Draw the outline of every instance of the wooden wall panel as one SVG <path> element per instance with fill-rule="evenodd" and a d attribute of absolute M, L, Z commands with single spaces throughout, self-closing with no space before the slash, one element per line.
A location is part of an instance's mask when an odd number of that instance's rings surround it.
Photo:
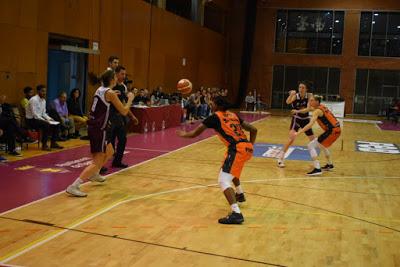
<path fill-rule="evenodd" d="M 65 34 L 64 30 L 64 26 L 65 20 L 64 13 L 65 3 L 67 0 L 63 1 L 43 0 L 39 0 L 38 13 L 37 18 L 38 16 L 38 29 L 45 32 L 54 33 Z"/>
<path fill-rule="evenodd" d="M 110 55 L 120 56 L 121 64 L 126 66 L 127 72 L 134 81 L 136 86 L 142 88 L 147 86 L 151 89 L 161 84 L 170 92 L 175 91 L 176 81 L 183 77 L 188 77 L 198 86 L 221 86 L 223 81 L 222 77 L 224 72 L 225 44 L 226 40 L 223 36 L 201 27 L 197 24 L 166 11 L 150 5 L 143 0 L 56 0 L 2 0 L 0 4 L 0 36 L 8 36 L 0 44 L 0 70 L 4 74 L 0 80 L 0 85 L 14 102 L 22 96 L 21 90 L 26 85 L 35 86 L 40 83 L 47 84 L 48 46 L 49 34 L 58 34 L 67 36 L 88 39 L 91 48 L 93 40 L 99 42 L 100 55 L 89 55 L 88 70 L 97 74 L 102 72 L 107 66 L 107 60 Z M 91 96 L 96 88 L 89 85 L 87 103 L 89 107 L 91 100 Z M 150 17 L 152 15 L 152 39 L 150 45 Z M 182 66 L 182 57 L 186 58 L 187 66 Z M 148 66 L 149 54 L 151 66 Z M 220 0 L 226 4 L 227 0 Z"/>
<path fill-rule="evenodd" d="M 20 12 L 20 5 L 19 1 L 11 0 L 1 0 L 0 3 L 0 24 L 3 24 L 18 25 Z"/>
<path fill-rule="evenodd" d="M 35 29 L 37 28 L 38 12 L 38 0 L 20 0 L 20 8 L 19 25 L 22 27 L 30 28 Z"/>
<path fill-rule="evenodd" d="M 32 73 L 36 72 L 36 46 L 37 32 L 35 29 L 25 28 L 16 28 L 16 40 L 15 44 L 16 50 L 16 54 L 14 59 L 17 63 L 17 72 L 32 72 Z"/>
<path fill-rule="evenodd" d="M 17 31 L 18 27 L 8 24 L 0 24 L 0 36 L 8 37 L 1 40 L 0 45 L 0 71 L 7 71 L 16 72 L 17 66 L 17 61 L 15 60 L 17 53 Z"/>

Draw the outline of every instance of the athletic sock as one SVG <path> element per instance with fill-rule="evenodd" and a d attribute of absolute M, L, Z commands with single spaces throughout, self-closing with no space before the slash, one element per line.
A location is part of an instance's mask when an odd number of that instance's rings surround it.
<path fill-rule="evenodd" d="M 321 169 L 320 164 L 318 160 L 314 160 L 313 162 L 314 166 L 314 168 L 319 169 Z"/>
<path fill-rule="evenodd" d="M 235 203 L 231 205 L 232 211 L 237 213 L 241 213 L 240 209 L 237 203 Z"/>
<path fill-rule="evenodd" d="M 83 182 L 83 180 L 78 177 L 73 183 L 72 186 L 79 187 Z"/>
<path fill-rule="evenodd" d="M 242 187 L 241 189 L 241 185 L 237 185 L 239 186 L 236 186 L 236 193 L 240 194 L 244 193 Z"/>

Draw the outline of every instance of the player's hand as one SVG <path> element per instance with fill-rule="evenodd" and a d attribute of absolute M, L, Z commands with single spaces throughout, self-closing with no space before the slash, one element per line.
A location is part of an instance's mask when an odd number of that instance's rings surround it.
<path fill-rule="evenodd" d="M 186 132 L 181 130 L 177 130 L 176 133 L 178 136 L 183 137 L 185 136 Z"/>
<path fill-rule="evenodd" d="M 291 90 L 290 92 L 289 90 L 289 95 L 292 96 L 296 94 L 296 91 L 295 90 Z"/>
<path fill-rule="evenodd" d="M 129 92 L 127 93 L 128 101 L 132 101 L 133 100 L 135 96 L 132 92 Z"/>
<path fill-rule="evenodd" d="M 297 110 L 293 109 L 292 108 L 291 113 L 293 115 L 295 115 L 299 112 Z"/>
<path fill-rule="evenodd" d="M 138 125 L 139 124 L 139 120 L 134 116 L 131 116 L 131 119 L 134 125 Z"/>

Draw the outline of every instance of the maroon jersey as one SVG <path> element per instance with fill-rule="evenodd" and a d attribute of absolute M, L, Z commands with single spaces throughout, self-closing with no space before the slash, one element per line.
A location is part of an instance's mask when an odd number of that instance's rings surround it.
<path fill-rule="evenodd" d="M 102 86 L 96 90 L 94 97 L 92 106 L 90 111 L 88 123 L 87 123 L 90 127 L 98 129 L 105 130 L 109 119 L 110 108 L 110 104 L 105 98 L 105 93 L 110 89 Z"/>

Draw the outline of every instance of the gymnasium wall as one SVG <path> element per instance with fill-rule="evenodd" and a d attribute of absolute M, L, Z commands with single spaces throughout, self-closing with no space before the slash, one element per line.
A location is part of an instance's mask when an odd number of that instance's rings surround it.
<path fill-rule="evenodd" d="M 273 71 L 273 65 L 311 66 L 338 67 L 341 69 L 340 87 L 340 95 L 346 100 L 346 113 L 352 113 L 357 68 L 386 69 L 400 69 L 400 58 L 358 57 L 358 47 L 360 16 L 362 11 L 400 11 L 400 1 L 396 0 L 388 0 L 384 1 L 376 0 L 353 0 L 349 1 L 345 0 L 303 0 L 299 1 L 283 0 L 259 0 L 258 7 L 256 29 L 252 61 L 251 73 L 248 86 L 249 89 L 256 88 L 261 92 L 263 98 L 267 103 L 271 103 Z M 342 55 L 321 55 L 278 53 L 274 53 L 276 13 L 278 9 L 317 9 L 321 10 L 336 9 L 345 11 L 343 46 Z"/>
<path fill-rule="evenodd" d="M 2 39 L 0 43 L 0 91 L 8 96 L 9 102 L 16 103 L 23 96 L 22 88 L 28 85 L 33 87 L 40 83 L 47 83 L 47 69 L 48 35 L 52 33 L 81 38 L 89 40 L 90 48 L 93 41 L 99 42 L 100 55 L 89 55 L 89 70 L 98 73 L 106 68 L 108 56 L 115 55 L 121 57 L 121 62 L 127 69 L 127 73 L 133 78 L 135 85 L 140 88 L 147 87 L 151 89 L 158 85 L 163 85 L 167 91 L 173 90 L 178 79 L 186 77 L 192 80 L 195 87 L 202 85 L 209 86 L 223 86 L 223 81 L 225 58 L 225 37 L 195 23 L 153 6 L 141 0 L 20 0 L 1 0 L 0 5 L 0 35 Z M 88 96 L 94 93 L 94 88 L 89 86 Z M 152 33 L 150 42 L 150 18 L 152 18 Z M 182 66 L 182 57 L 186 57 L 186 66 Z M 150 52 L 150 61 L 148 57 Z"/>

